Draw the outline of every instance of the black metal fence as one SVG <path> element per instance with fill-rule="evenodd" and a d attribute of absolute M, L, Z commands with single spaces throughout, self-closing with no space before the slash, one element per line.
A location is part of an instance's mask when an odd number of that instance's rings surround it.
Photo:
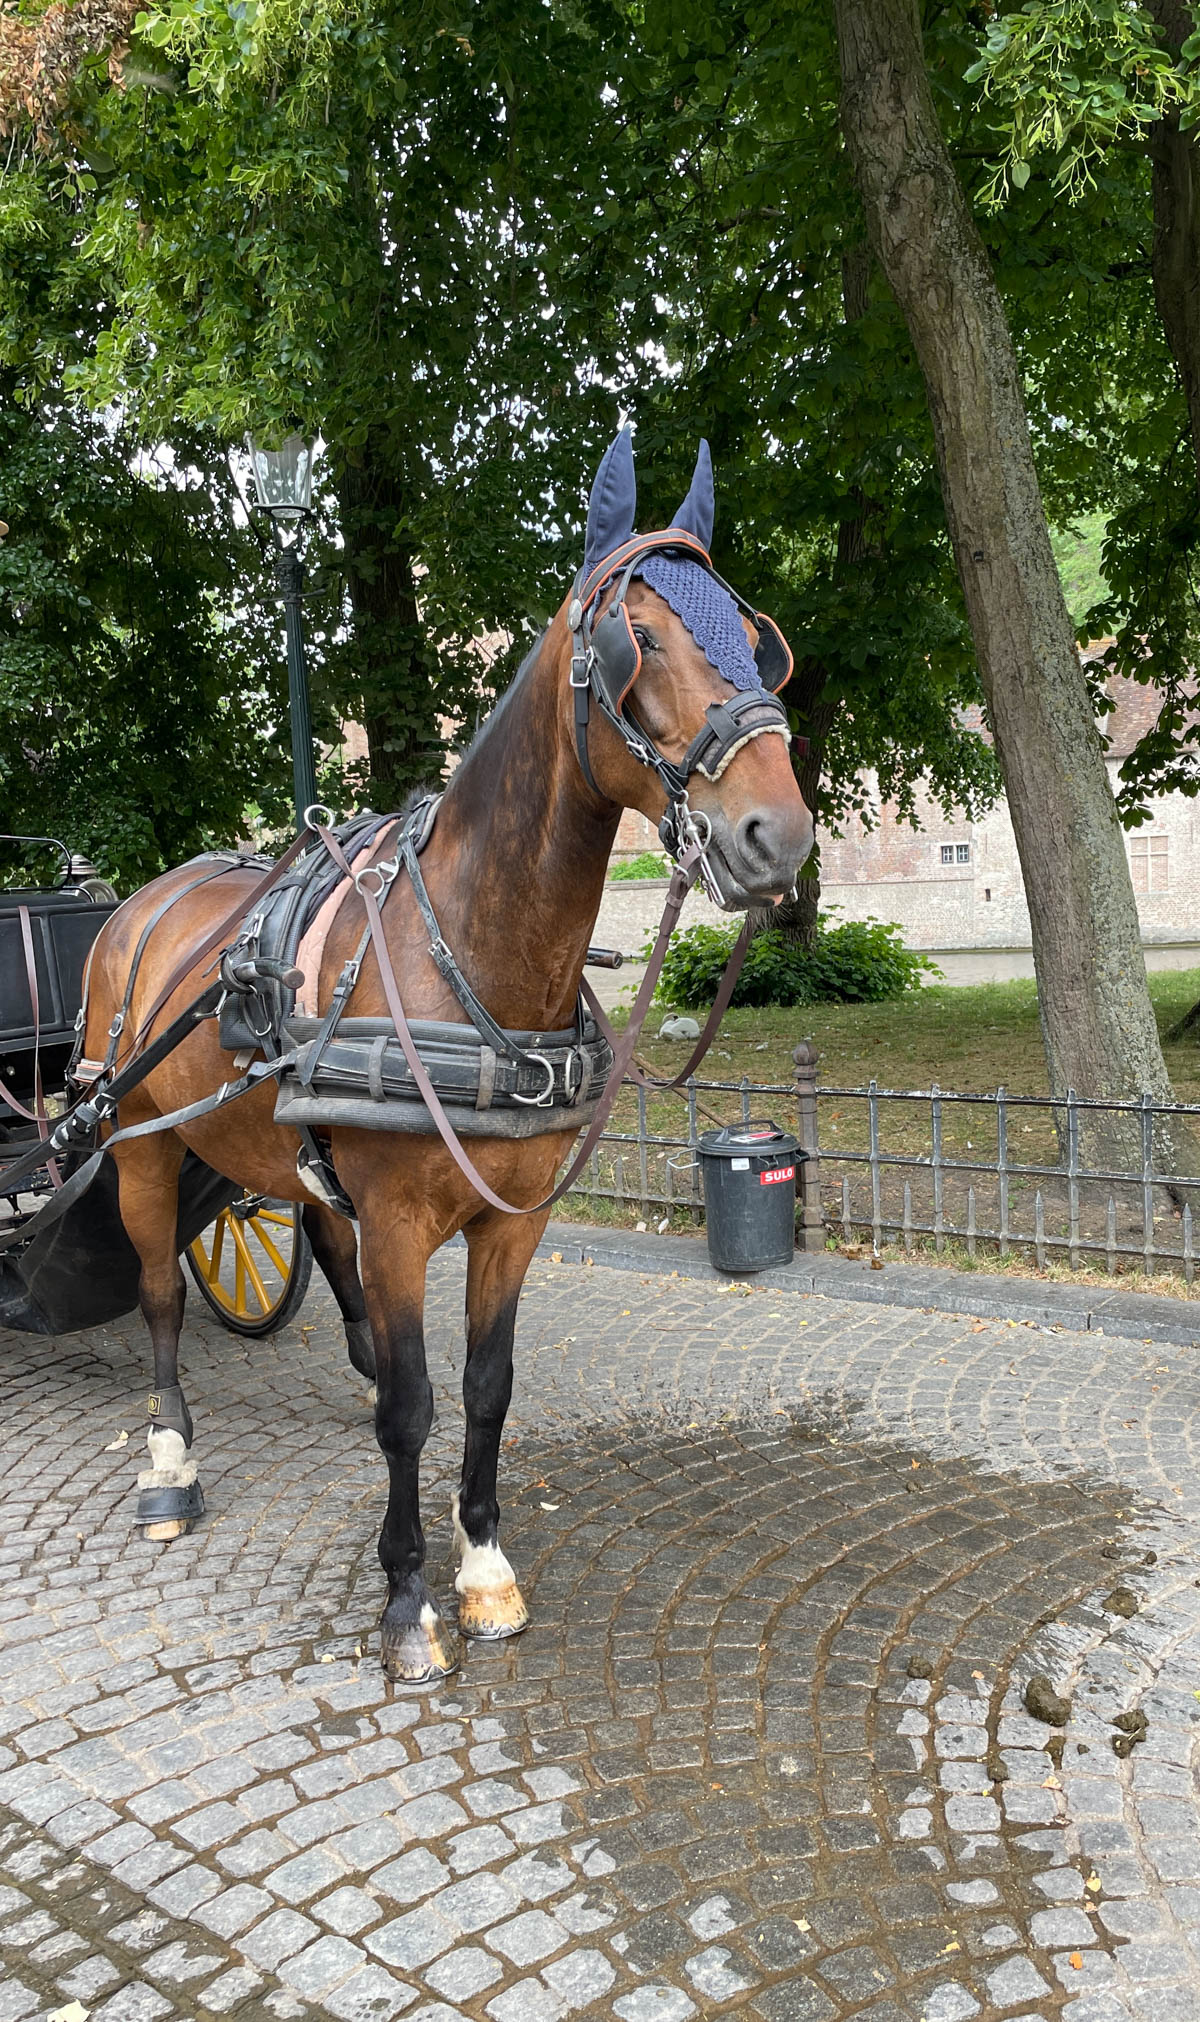
<path fill-rule="evenodd" d="M 795 1049 L 795 1079 L 787 1084 L 692 1079 L 673 1097 L 629 1085 L 574 1194 L 638 1209 L 647 1220 L 682 1211 L 698 1222 L 703 1219 L 703 1195 L 695 1147 L 704 1129 L 765 1113 L 795 1131 L 807 1156 L 798 1173 L 799 1243 L 803 1249 L 821 1249 L 831 1231 L 847 1242 L 946 1249 L 960 1244 L 969 1258 L 1029 1253 L 1040 1268 L 1057 1257 L 1076 1267 L 1092 1260 L 1108 1271 L 1179 1272 L 1190 1285 L 1195 1275 L 1194 1211 L 1200 1207 L 1200 1104 L 1162 1104 L 1146 1093 L 1137 1102 L 1107 1103 L 1067 1093 L 1062 1099 L 942 1091 L 820 1087 L 815 1050 L 806 1043 Z"/>

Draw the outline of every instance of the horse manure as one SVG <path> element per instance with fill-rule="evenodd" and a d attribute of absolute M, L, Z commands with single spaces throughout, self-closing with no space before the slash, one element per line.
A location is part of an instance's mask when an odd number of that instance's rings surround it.
<path fill-rule="evenodd" d="M 1138 1740 L 1143 1737 L 1138 1737 L 1114 1734 L 1111 1738 L 1111 1743 L 1114 1754 L 1121 1759 L 1127 1758 Z"/>
<path fill-rule="evenodd" d="M 992 1783 L 1001 1783 L 1010 1779 L 1010 1772 L 1003 1758 L 998 1749 L 994 1748 L 988 1750 L 986 1761 L 986 1767 L 988 1776 Z"/>
<path fill-rule="evenodd" d="M 1105 1558 L 1111 1560 L 1116 1560 L 1120 1558 L 1122 1554 L 1122 1547 L 1114 1543 L 1102 1547 L 1100 1555 Z"/>
<path fill-rule="evenodd" d="M 1027 1712 L 1035 1719 L 1054 1727 L 1065 1727 L 1071 1715 L 1071 1702 L 1056 1692 L 1048 1676 L 1036 1673 L 1026 1684 L 1023 1695 L 1023 1702 Z"/>
<path fill-rule="evenodd" d="M 1147 1551 L 1144 1555 L 1141 1562 L 1145 1566 L 1152 1566 L 1158 1563 L 1158 1556 L 1156 1552 L 1152 1551 Z"/>
<path fill-rule="evenodd" d="M 1114 1716 L 1113 1725 L 1136 1741 L 1143 1740 L 1147 1734 L 1149 1725 L 1148 1717 L 1144 1710 L 1140 1708 Z"/>
<path fill-rule="evenodd" d="M 1052 1734 L 1045 1745 L 1045 1752 L 1050 1759 L 1056 1771 L 1061 1770 L 1066 1737 L 1063 1732 L 1059 1731 Z"/>
<path fill-rule="evenodd" d="M 906 1668 L 907 1676 L 911 1679 L 931 1680 L 933 1676 L 933 1666 L 930 1660 L 919 1655 L 915 1654 L 909 1657 Z"/>
<path fill-rule="evenodd" d="M 1139 1605 L 1137 1597 L 1131 1589 L 1121 1584 L 1109 1594 L 1102 1604 L 1105 1611 L 1127 1619 L 1136 1615 Z"/>

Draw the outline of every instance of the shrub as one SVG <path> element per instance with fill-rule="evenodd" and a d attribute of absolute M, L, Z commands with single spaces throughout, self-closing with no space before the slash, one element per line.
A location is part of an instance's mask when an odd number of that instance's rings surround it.
<path fill-rule="evenodd" d="M 641 880 L 666 878 L 670 873 L 670 866 L 665 856 L 654 852 L 644 852 L 635 857 L 612 866 L 607 875 L 614 880 Z"/>
<path fill-rule="evenodd" d="M 918 986 L 922 972 L 940 973 L 930 959 L 902 945 L 899 927 L 873 920 L 832 925 L 821 919 L 813 948 L 807 949 L 777 928 L 767 928 L 753 938 L 732 999 L 733 1006 L 794 1006 L 820 1002 L 874 1002 L 897 997 Z M 667 953 L 655 1001 L 681 1009 L 700 1009 L 712 1002 L 739 929 L 699 924 L 674 937 Z"/>

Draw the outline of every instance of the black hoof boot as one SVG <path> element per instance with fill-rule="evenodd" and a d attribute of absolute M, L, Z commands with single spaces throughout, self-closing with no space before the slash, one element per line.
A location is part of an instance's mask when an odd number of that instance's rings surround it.
<path fill-rule="evenodd" d="M 439 1612 L 420 1576 L 403 1584 L 390 1597 L 381 1621 L 381 1661 L 386 1676 L 393 1682 L 411 1687 L 434 1686 L 457 1670 L 462 1658 L 457 1636 Z"/>
<path fill-rule="evenodd" d="M 349 1360 L 353 1368 L 371 1384 L 376 1381 L 376 1365 L 372 1337 L 369 1322 L 365 1320 L 354 1322 L 345 1322 L 345 1328 Z"/>
<path fill-rule="evenodd" d="M 168 1485 L 143 1488 L 139 1494 L 134 1521 L 148 1541 L 166 1543 L 188 1534 L 205 1511 L 204 1497 L 199 1481 L 195 1480 L 184 1486 Z"/>

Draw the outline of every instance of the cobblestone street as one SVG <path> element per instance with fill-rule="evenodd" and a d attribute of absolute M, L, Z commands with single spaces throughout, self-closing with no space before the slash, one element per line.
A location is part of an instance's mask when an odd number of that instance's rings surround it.
<path fill-rule="evenodd" d="M 383 1580 L 374 1554 L 386 1483 L 362 1384 L 347 1368 L 331 1301 L 316 1279 L 298 1322 L 260 1346 L 230 1338 L 190 1301 L 182 1356 L 209 1516 L 193 1536 L 156 1546 L 130 1531 L 150 1360 L 139 1322 L 66 1340 L 0 1336 L 0 2021 L 139 2022 L 227 2014 L 365 2022 L 553 2022 L 567 2016 L 658 2022 L 737 2012 L 758 2022 L 1193 2021 L 1200 2017 L 1200 1844 L 1195 1737 L 1200 1708 L 1200 1493 L 1192 1427 L 1200 1380 L 1197 1348 L 587 1265 L 542 1255 L 531 1270 L 518 1328 L 517 1387 L 502 1468 L 503 1539 L 533 1613 L 518 1643 L 468 1648 L 461 1673 L 436 1695 L 394 1693 L 377 1665 Z M 449 1250 L 431 1269 L 428 1338 L 439 1412 L 423 1476 L 431 1577 L 452 1609 L 449 1502 L 460 1455 L 463 1252 Z M 1038 1673 L 1071 1703 L 1066 1728 L 1030 1716 L 1023 1692 Z"/>

